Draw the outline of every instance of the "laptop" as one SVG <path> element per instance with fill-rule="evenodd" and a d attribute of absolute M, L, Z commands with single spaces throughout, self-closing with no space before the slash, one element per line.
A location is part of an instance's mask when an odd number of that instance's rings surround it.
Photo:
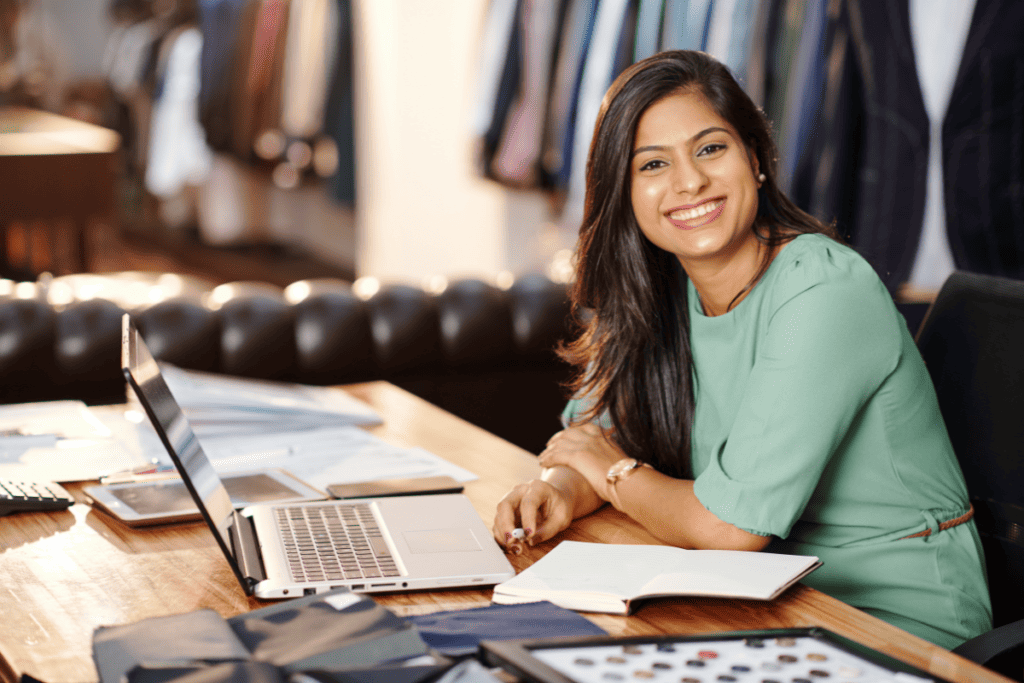
<path fill-rule="evenodd" d="M 493 585 L 512 577 L 515 571 L 466 496 L 461 493 L 276 504 L 263 502 L 236 511 L 224 486 L 165 381 L 159 367 L 127 313 L 122 319 L 122 370 L 246 594 L 263 599 L 291 598 L 325 592 L 342 586 L 358 592 L 403 591 Z"/>

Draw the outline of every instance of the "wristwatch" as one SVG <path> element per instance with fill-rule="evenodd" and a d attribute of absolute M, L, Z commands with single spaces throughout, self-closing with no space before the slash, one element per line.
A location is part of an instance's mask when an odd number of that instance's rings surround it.
<path fill-rule="evenodd" d="M 606 476 L 607 481 L 613 485 L 622 480 L 627 478 L 643 465 L 643 463 L 633 458 L 623 458 L 612 465 L 609 469 Z"/>

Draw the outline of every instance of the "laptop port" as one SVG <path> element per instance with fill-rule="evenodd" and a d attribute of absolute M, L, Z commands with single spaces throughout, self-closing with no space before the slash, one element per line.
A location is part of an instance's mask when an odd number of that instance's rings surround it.
<path fill-rule="evenodd" d="M 355 591 L 364 590 L 365 588 L 365 584 L 354 584 L 350 586 L 350 590 Z"/>
<path fill-rule="evenodd" d="M 303 595 L 315 595 L 316 593 L 316 589 L 314 588 L 306 588 L 304 589 L 303 590 Z"/>
<path fill-rule="evenodd" d="M 383 583 L 379 584 L 371 584 L 371 587 L 375 588 L 390 587 L 394 587 L 398 584 L 394 583 Z"/>

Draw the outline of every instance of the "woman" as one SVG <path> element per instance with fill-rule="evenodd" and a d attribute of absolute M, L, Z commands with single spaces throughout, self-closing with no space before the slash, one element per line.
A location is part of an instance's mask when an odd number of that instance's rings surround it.
<path fill-rule="evenodd" d="M 947 648 L 992 627 L 981 547 L 962 478 L 944 427 L 930 379 L 906 325 L 874 271 L 824 225 L 798 209 L 775 185 L 775 150 L 765 118 L 720 63 L 700 52 L 661 52 L 629 68 L 610 87 L 598 118 L 587 167 L 586 211 L 579 239 L 574 305 L 589 312 L 581 336 L 562 351 L 579 372 L 565 414 L 566 429 L 554 436 L 540 456 L 542 478 L 516 486 L 500 503 L 494 526 L 495 538 L 513 552 L 522 551 L 512 529 L 523 527 L 528 545 L 547 540 L 607 501 L 664 542 L 684 547 L 759 550 L 819 556 L 825 564 L 804 582 Z"/>

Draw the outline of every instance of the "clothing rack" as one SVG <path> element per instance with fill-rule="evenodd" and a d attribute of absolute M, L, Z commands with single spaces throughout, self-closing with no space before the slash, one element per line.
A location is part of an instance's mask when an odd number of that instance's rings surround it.
<path fill-rule="evenodd" d="M 352 27 L 351 0 L 181 0 L 172 11 L 156 15 L 153 2 L 114 2 L 110 8 L 117 24 L 108 45 L 105 73 L 123 111 L 120 122 L 131 152 L 130 168 L 144 183 L 145 189 L 161 201 L 172 202 L 214 178 L 220 181 L 230 174 L 237 191 L 238 206 L 216 206 L 209 214 L 235 216 L 252 212 L 244 206 L 251 174 L 266 176 L 274 187 L 286 191 L 318 186 L 339 206 L 350 207 L 355 203 L 355 168 L 352 78 Z"/>
<path fill-rule="evenodd" d="M 1019 115 L 1024 86 L 1018 75 L 1024 59 L 1024 4 L 1010 0 L 977 0 L 973 14 L 958 0 L 933 4 L 904 0 L 879 4 L 858 0 L 491 0 L 481 36 L 481 67 L 471 133 L 476 140 L 478 173 L 506 186 L 550 193 L 564 229 L 575 232 L 582 218 L 585 163 L 601 99 L 614 78 L 629 65 L 662 49 L 703 49 L 724 63 L 770 120 L 779 152 L 779 185 L 804 209 L 831 224 L 870 261 L 893 292 L 909 279 L 925 234 L 947 244 L 953 258 L 938 259 L 933 248 L 922 250 L 915 272 L 928 273 L 931 281 L 941 282 L 950 267 L 1022 278 L 1024 274 L 1024 192 L 1019 191 L 1024 174 L 1024 118 Z M 963 55 L 942 78 L 954 81 L 944 133 L 935 136 L 924 104 L 916 61 L 932 49 L 959 50 L 945 32 L 928 33 L 920 18 L 935 11 L 964 31 Z M 928 168 L 929 144 L 947 156 L 937 170 Z M 957 148 L 971 171 L 955 167 L 950 154 Z M 925 213 L 926 196 L 940 208 Z M 995 149 L 1008 152 L 996 161 Z"/>

